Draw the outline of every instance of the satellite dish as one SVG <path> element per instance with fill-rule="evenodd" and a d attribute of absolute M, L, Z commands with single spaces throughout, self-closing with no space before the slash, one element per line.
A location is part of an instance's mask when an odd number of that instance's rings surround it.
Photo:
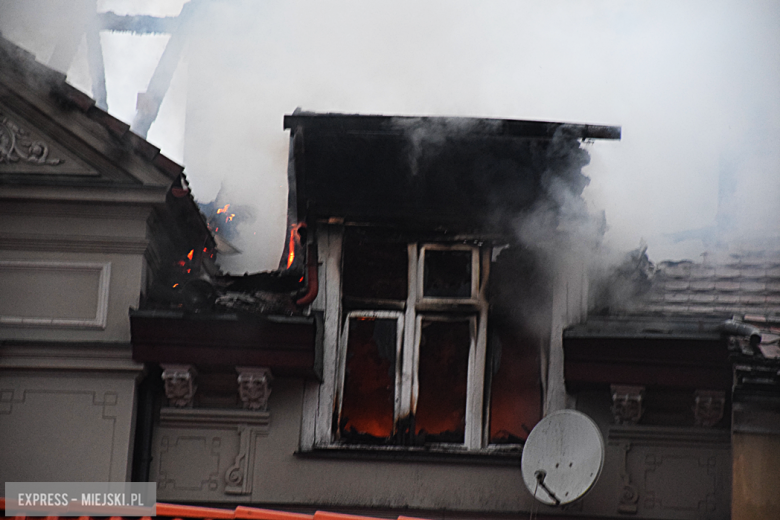
<path fill-rule="evenodd" d="M 592 487 L 598 479 L 604 463 L 604 442 L 598 427 L 592 419 L 578 411 L 566 409 L 552 413 L 540 421 L 530 433 L 523 449 L 521 467 L 524 483 L 535 499 L 545 504 L 557 506 L 570 503 L 584 496 Z"/>

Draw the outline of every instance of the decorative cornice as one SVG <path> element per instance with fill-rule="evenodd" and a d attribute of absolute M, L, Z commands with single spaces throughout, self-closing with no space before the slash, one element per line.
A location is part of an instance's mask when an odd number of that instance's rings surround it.
<path fill-rule="evenodd" d="M 719 444 L 730 445 L 730 430 L 708 428 L 668 427 L 654 426 L 616 426 L 609 427 L 608 440 L 609 444 L 617 444 L 623 441 L 629 441 L 633 444 L 642 445 L 715 445 Z"/>
<path fill-rule="evenodd" d="M 45 186 L 39 185 L 0 185 L 0 199 L 16 199 L 46 201 L 95 202 L 108 203 L 157 204 L 164 204 L 168 187 L 164 186 L 114 185 L 105 186 L 59 185 L 54 184 Z"/>
<path fill-rule="evenodd" d="M 150 212 L 149 206 L 142 204 L 121 205 L 97 202 L 89 204 L 83 204 L 79 202 L 41 201 L 25 200 L 5 200 L 0 207 L 0 215 L 6 215 L 28 217 L 42 216 L 48 218 L 56 217 L 122 220 L 139 220 L 146 221 Z"/>
<path fill-rule="evenodd" d="M 0 370 L 66 370 L 89 371 L 119 371 L 140 374 L 143 369 L 143 364 L 133 361 L 131 355 L 131 345 L 124 343 L 60 343 L 16 342 L 4 341 L 0 346 Z"/>
<path fill-rule="evenodd" d="M 30 235 L 24 235 L 8 233 L 0 233 L 0 250 L 52 251 L 62 252 L 95 253 L 144 254 L 149 244 L 148 239 L 131 237 L 74 235 L 46 235 L 42 234 Z"/>
<path fill-rule="evenodd" d="M 266 412 L 237 409 L 218 409 L 162 407 L 160 411 L 160 426 L 175 427 L 206 428 L 235 428 L 242 425 L 268 428 L 270 424 L 270 413 Z"/>

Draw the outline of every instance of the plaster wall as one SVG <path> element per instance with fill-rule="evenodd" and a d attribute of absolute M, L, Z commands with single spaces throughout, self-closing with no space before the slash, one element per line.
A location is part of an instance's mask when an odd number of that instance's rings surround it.
<path fill-rule="evenodd" d="M 576 396 L 576 408 L 591 417 L 599 426 L 605 443 L 605 460 L 601 476 L 589 494 L 575 506 L 577 511 L 599 517 L 627 517 L 653 519 L 706 520 L 726 520 L 730 518 L 731 460 L 730 431 L 726 428 L 681 427 L 616 424 L 611 411 L 612 400 L 609 390 L 580 391 Z"/>
<path fill-rule="evenodd" d="M 4 300 L 0 307 L 0 339 L 52 341 L 130 341 L 128 310 L 130 306 L 137 306 L 142 289 L 144 254 L 148 245 L 146 234 L 149 206 L 117 205 L 63 202 L 28 202 L 6 201 L 0 210 L 0 290 Z"/>
<path fill-rule="evenodd" d="M 130 477 L 133 441 L 135 384 L 141 367 L 129 361 L 129 346 L 105 348 L 52 346 L 54 347 L 18 350 L 0 346 L 0 438 L 4 447 L 0 452 L 0 481 L 127 481 Z"/>
<path fill-rule="evenodd" d="M 369 460 L 349 455 L 339 458 L 315 453 L 298 455 L 304 381 L 297 379 L 276 379 L 269 402 L 270 424 L 254 437 L 249 462 L 252 466 L 251 491 L 243 494 L 226 494 L 226 475 L 238 461 L 240 447 L 238 426 L 212 427 L 193 425 L 186 427 L 161 426 L 155 429 L 151 478 L 159 483 L 158 500 L 172 502 L 246 503 L 297 508 L 313 507 L 334 510 L 345 510 L 365 508 L 383 509 L 442 510 L 467 512 L 494 511 L 500 513 L 528 511 L 533 500 L 524 486 L 517 461 L 476 462 L 467 455 L 450 457 L 446 462 L 422 461 L 403 456 L 395 460 L 377 459 Z"/>
<path fill-rule="evenodd" d="M 7 340 L 46 341 L 130 341 L 129 308 L 139 303 L 144 262 L 142 255 L 49 252 L 45 251 L 0 251 L 0 291 L 5 299 L 4 313 L 14 313 L 10 318 L 32 318 L 38 321 L 15 321 L 0 324 L 0 339 Z M 107 265 L 107 287 L 102 287 L 99 281 L 100 271 L 106 271 Z M 92 323 L 100 313 L 105 315 L 103 325 Z M 29 279 L 30 283 L 17 287 L 25 279 Z M 107 291 L 103 299 L 100 295 L 100 291 Z"/>

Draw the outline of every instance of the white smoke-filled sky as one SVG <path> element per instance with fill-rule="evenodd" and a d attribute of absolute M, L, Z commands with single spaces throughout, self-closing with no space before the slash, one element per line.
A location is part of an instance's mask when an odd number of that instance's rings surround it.
<path fill-rule="evenodd" d="M 618 125 L 623 129 L 622 141 L 598 141 L 588 147 L 592 160 L 585 173 L 592 179 L 584 194 L 593 212 L 605 211 L 608 227 L 605 243 L 617 250 L 635 249 L 645 240 L 651 259 L 699 259 L 705 245 L 697 238 L 676 242 L 668 235 L 715 225 L 720 176 L 737 179 L 727 198 L 735 236 L 780 235 L 780 0 L 636 1 L 626 0 L 386 1 L 344 0 L 214 0 L 202 2 L 204 10 L 148 139 L 185 167 L 197 200 L 208 202 L 222 189 L 220 201 L 255 207 L 255 221 L 243 223 L 237 244 L 244 254 L 223 260 L 223 266 L 236 273 L 277 267 L 285 235 L 287 136 L 281 118 L 299 106 L 312 111 L 376 114 L 472 116 Z M 129 123 L 134 117 L 136 95 L 145 89 L 169 36 L 101 33 L 110 113 Z M 55 35 L 80 25 L 71 1 L 0 0 L 0 31 L 46 63 L 54 50 Z M 97 0 L 97 10 L 128 14 L 177 15 L 183 0 Z M 91 94 L 84 40 L 68 72 L 69 82 Z"/>

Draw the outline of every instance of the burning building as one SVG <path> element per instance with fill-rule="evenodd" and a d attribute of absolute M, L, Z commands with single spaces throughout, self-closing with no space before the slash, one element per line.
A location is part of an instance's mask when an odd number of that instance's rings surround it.
<path fill-rule="evenodd" d="M 606 288 L 591 283 L 587 253 L 598 242 L 604 221 L 588 214 L 580 196 L 588 180 L 582 173 L 590 140 L 621 138 L 619 127 L 492 119 L 391 117 L 296 112 L 284 118 L 290 134 L 287 242 L 277 271 L 234 276 L 221 273 L 214 264 L 221 247 L 191 197 L 181 169 L 24 52 L 2 40 L 0 70 L 0 166 L 3 225 L 0 271 L 3 294 L 0 367 L 0 436 L 19 448 L 0 453 L 0 474 L 6 480 L 150 480 L 158 483 L 158 500 L 230 509 L 163 509 L 173 516 L 281 518 L 249 506 L 310 512 L 319 509 L 393 517 L 410 514 L 431 518 L 503 518 L 537 512 L 547 517 L 715 519 L 730 518 L 732 485 L 736 504 L 752 503 L 757 447 L 776 457 L 776 316 L 777 265 L 772 259 L 730 258 L 727 270 L 691 265 L 652 266 L 640 253 L 608 277 Z M 545 414 L 568 406 L 589 413 L 607 441 L 603 475 L 585 498 L 563 510 L 537 504 L 526 489 L 518 467 L 527 434 Z M 233 214 L 221 203 L 211 225 Z"/>
<path fill-rule="evenodd" d="M 212 298 L 198 308 L 152 300 L 131 314 L 134 359 L 160 368 L 163 381 L 141 409 L 157 410 L 148 444 L 149 478 L 159 482 L 159 499 L 179 502 L 254 503 L 300 509 L 321 507 L 389 514 L 413 509 L 429 515 L 438 508 L 466 516 L 528 511 L 532 504 L 516 468 L 526 436 L 546 410 L 555 406 L 548 374 L 560 372 L 560 329 L 585 314 L 585 262 L 553 255 L 549 244 L 570 245 L 597 237 L 573 237 L 577 223 L 588 219 L 580 195 L 588 180 L 580 171 L 589 160 L 582 141 L 620 138 L 618 127 L 507 120 L 392 117 L 296 112 L 284 119 L 290 134 L 288 238 L 278 272 L 212 277 Z M 532 243 L 524 237 L 530 227 L 545 235 L 548 245 Z"/>

